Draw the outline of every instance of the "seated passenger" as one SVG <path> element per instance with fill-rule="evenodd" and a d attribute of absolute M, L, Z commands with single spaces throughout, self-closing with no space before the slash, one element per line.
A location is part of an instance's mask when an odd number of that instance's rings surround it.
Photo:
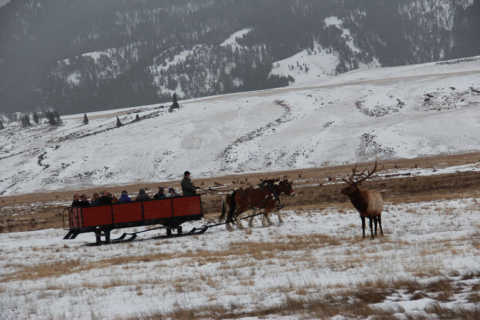
<path fill-rule="evenodd" d="M 85 194 L 82 194 L 80 197 L 79 206 L 82 207 L 86 207 L 90 206 L 90 203 L 87 198 Z"/>
<path fill-rule="evenodd" d="M 98 201 L 100 205 L 105 205 L 112 204 L 112 199 L 111 194 L 105 191 L 102 191 L 100 194 L 99 201 Z"/>
<path fill-rule="evenodd" d="M 173 197 L 177 197 L 179 196 L 176 192 L 174 188 L 170 187 L 168 190 L 168 196 L 169 198 Z"/>
<path fill-rule="evenodd" d="M 146 193 L 144 189 L 140 189 L 139 192 L 139 193 L 136 198 L 136 201 L 141 201 L 150 200 L 150 198 L 147 193 Z"/>
<path fill-rule="evenodd" d="M 160 186 L 158 188 L 158 192 L 154 195 L 154 199 L 158 200 L 163 199 L 167 198 L 166 197 L 165 193 L 164 192 L 164 188 Z"/>
<path fill-rule="evenodd" d="M 99 195 L 98 193 L 94 193 L 92 196 L 91 203 L 92 206 L 95 206 L 100 204 L 99 199 Z"/>
<path fill-rule="evenodd" d="M 118 203 L 126 203 L 131 202 L 131 198 L 128 195 L 127 191 L 125 190 L 121 192 L 121 195 L 119 199 L 118 198 Z"/>
<path fill-rule="evenodd" d="M 109 191 L 107 194 L 108 198 L 109 196 L 112 200 L 112 203 L 117 203 L 118 201 L 117 197 L 111 193 Z"/>
<path fill-rule="evenodd" d="M 79 207 L 80 205 L 80 198 L 78 194 L 74 194 L 73 196 L 73 200 L 71 206 L 74 207 Z"/>

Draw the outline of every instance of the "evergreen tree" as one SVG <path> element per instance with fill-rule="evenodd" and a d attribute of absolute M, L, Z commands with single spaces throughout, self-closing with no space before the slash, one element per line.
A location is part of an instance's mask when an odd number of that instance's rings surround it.
<path fill-rule="evenodd" d="M 54 126 L 57 125 L 61 124 L 62 120 L 61 121 L 60 115 L 57 111 L 53 110 L 48 110 L 50 111 L 45 112 L 45 116 L 47 119 L 50 125 Z"/>
<path fill-rule="evenodd" d="M 83 122 L 85 126 L 86 125 L 89 123 L 89 118 L 88 120 L 87 114 L 84 114 Z"/>
<path fill-rule="evenodd" d="M 33 115 L 33 121 L 37 124 L 39 124 L 40 118 L 38 113 L 36 112 L 34 112 Z"/>
<path fill-rule="evenodd" d="M 45 116 L 47 119 L 50 125 L 56 125 L 55 117 L 54 116 L 53 112 L 49 110 L 45 112 Z"/>
<path fill-rule="evenodd" d="M 30 119 L 30 118 L 28 114 L 24 114 L 21 118 L 21 123 L 23 128 L 26 128 L 31 126 Z"/>
<path fill-rule="evenodd" d="M 140 121 L 140 117 L 137 113 L 135 120 L 133 121 Z"/>
<path fill-rule="evenodd" d="M 119 118 L 118 117 L 117 115 L 116 120 L 116 126 L 117 128 L 122 126 L 122 124 Z"/>
<path fill-rule="evenodd" d="M 61 124 L 62 122 L 59 112 L 55 110 L 54 113 L 55 120 L 57 124 Z"/>
<path fill-rule="evenodd" d="M 4 129 L 4 126 L 2 121 L 0 119 L 0 130 Z"/>
<path fill-rule="evenodd" d="M 176 94 L 175 92 L 172 96 L 172 103 L 169 109 L 169 112 L 171 112 L 175 109 L 179 109 L 180 107 L 178 103 L 178 99 Z"/>

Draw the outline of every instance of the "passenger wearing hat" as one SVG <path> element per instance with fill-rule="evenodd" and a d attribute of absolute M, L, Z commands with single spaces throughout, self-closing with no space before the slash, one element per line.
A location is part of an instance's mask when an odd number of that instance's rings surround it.
<path fill-rule="evenodd" d="M 143 201 L 150 200 L 150 196 L 146 193 L 145 189 L 141 188 L 143 189 L 139 189 L 139 192 L 136 198 L 136 201 Z"/>
<path fill-rule="evenodd" d="M 166 196 L 164 192 L 164 188 L 161 186 L 158 187 L 158 192 L 154 195 L 154 199 L 157 200 L 165 199 L 166 197 Z"/>
<path fill-rule="evenodd" d="M 183 196 L 192 196 L 196 195 L 196 189 L 198 189 L 198 187 L 194 186 L 190 178 L 190 173 L 189 171 L 185 171 L 184 173 L 184 177 L 181 182 L 181 184 Z"/>
<path fill-rule="evenodd" d="M 169 187 L 168 190 L 168 192 L 167 197 L 170 198 L 176 197 L 180 196 L 178 195 L 173 187 Z"/>

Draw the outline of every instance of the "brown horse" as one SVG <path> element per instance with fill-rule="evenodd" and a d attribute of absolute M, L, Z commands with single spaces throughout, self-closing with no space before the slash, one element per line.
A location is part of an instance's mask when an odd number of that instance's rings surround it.
<path fill-rule="evenodd" d="M 265 226 L 265 219 L 270 226 L 272 223 L 269 217 L 270 212 L 280 208 L 280 200 L 279 196 L 282 194 L 291 195 L 293 192 L 292 183 L 285 179 L 281 181 L 271 179 L 262 181 L 257 188 L 250 187 L 245 189 L 239 189 L 232 192 L 229 196 L 228 194 L 222 206 L 222 213 L 219 220 L 223 220 L 226 216 L 227 228 L 230 228 L 229 223 L 236 223 L 241 228 L 242 226 L 239 219 L 239 215 L 248 210 L 263 210 L 262 215 L 262 222 Z M 254 216 L 252 216 L 249 221 L 249 225 L 252 226 Z M 279 223 L 283 222 L 279 213 L 277 212 L 279 219 Z M 227 204 L 229 208 L 228 215 L 226 208 Z"/>

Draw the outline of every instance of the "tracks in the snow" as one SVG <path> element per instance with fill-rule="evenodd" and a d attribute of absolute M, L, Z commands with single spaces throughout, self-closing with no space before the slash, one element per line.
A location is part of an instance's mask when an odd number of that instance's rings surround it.
<path fill-rule="evenodd" d="M 242 145 L 255 139 L 257 139 L 269 133 L 274 132 L 276 128 L 287 122 L 293 120 L 292 111 L 291 106 L 287 104 L 284 100 L 276 100 L 275 104 L 279 106 L 284 110 L 281 116 L 277 118 L 263 126 L 249 132 L 243 135 L 238 138 L 233 142 L 227 146 L 221 154 L 220 158 L 223 159 L 221 171 L 227 171 L 237 159 L 237 155 Z"/>

